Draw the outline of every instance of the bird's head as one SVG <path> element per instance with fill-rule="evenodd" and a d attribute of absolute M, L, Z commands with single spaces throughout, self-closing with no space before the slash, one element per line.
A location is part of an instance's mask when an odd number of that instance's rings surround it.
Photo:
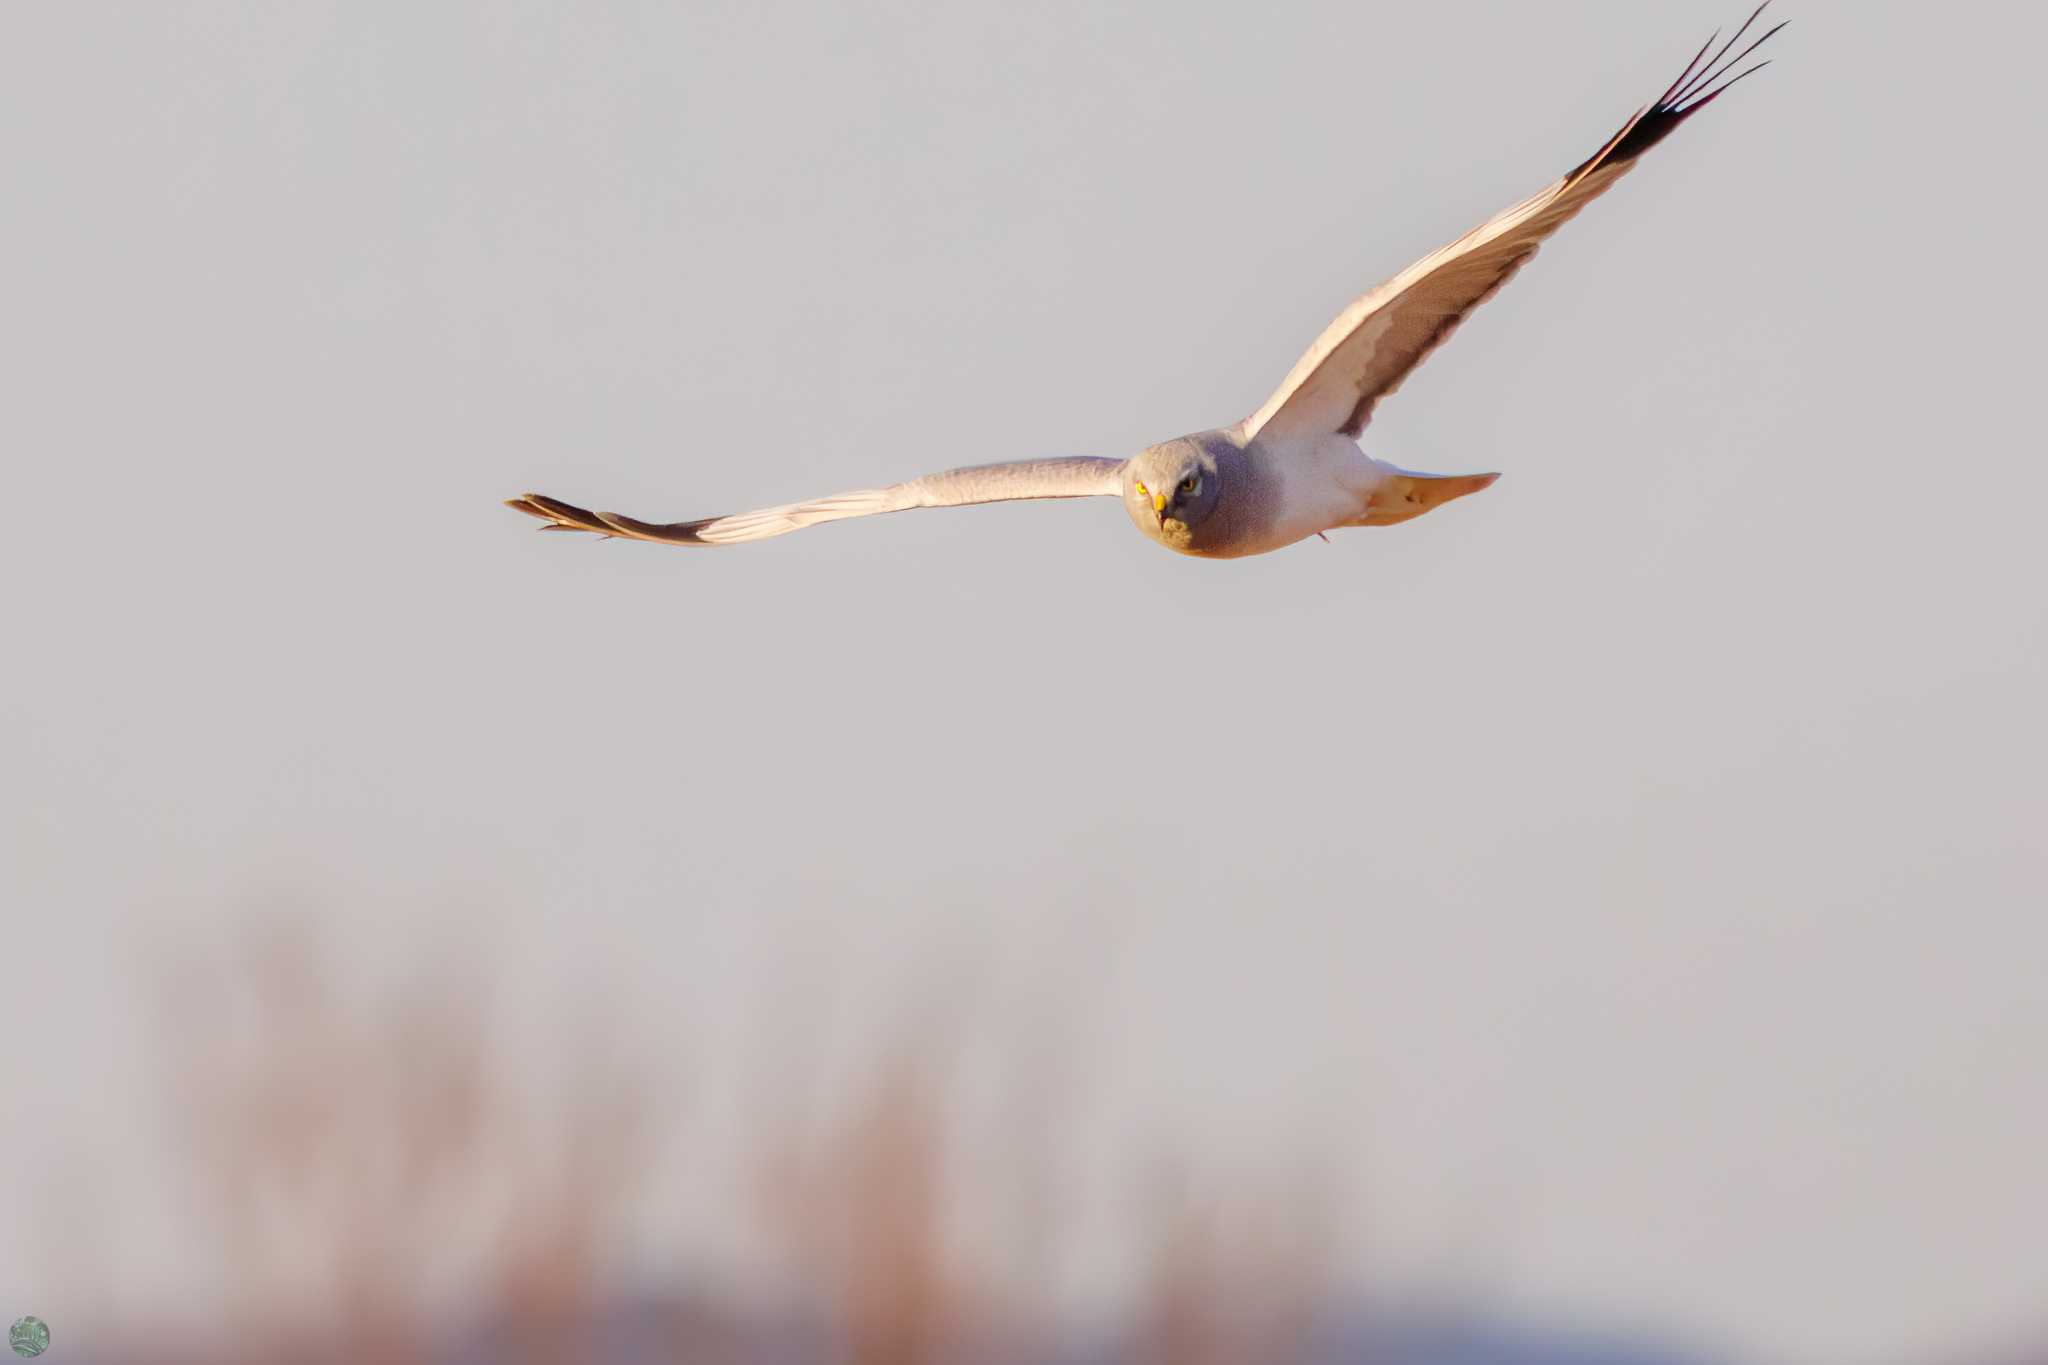
<path fill-rule="evenodd" d="M 1142 532 L 1172 547 L 1186 549 L 1191 544 L 1196 530 L 1214 512 L 1223 493 L 1223 475 L 1213 454 L 1191 440 L 1179 439 L 1148 448 L 1130 460 L 1125 469 L 1123 494 L 1126 510 Z"/>

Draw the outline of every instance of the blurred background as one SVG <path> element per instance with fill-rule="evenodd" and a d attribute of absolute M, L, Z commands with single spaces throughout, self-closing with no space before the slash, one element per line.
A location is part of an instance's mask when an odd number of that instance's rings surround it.
<path fill-rule="evenodd" d="M 1419 522 L 1222 565 L 1163 555 L 1102 501 L 884 518 L 718 554 L 540 536 L 497 501 L 528 488 L 657 519 L 724 512 L 986 460 L 1131 450 L 1250 412 L 1345 301 L 1586 156 L 1738 9 L 1715 3 L 1377 4 L 71 3 L 0 15 L 8 637 L 0 704 L 0 894 L 10 931 L 0 1315 L 47 1319 L 53 1360 L 722 1361 L 2024 1362 L 2048 1354 L 2048 813 L 2042 459 L 2036 10 L 1784 0 L 1776 65 L 1689 126 L 1563 234 L 1376 417 L 1367 448 L 1409 468 L 1505 471 L 1497 488 Z"/>

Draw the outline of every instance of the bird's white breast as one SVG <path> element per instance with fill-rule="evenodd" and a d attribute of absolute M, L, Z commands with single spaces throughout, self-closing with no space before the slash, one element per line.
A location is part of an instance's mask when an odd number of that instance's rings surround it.
<path fill-rule="evenodd" d="M 1258 439 L 1247 448 L 1247 454 L 1262 464 L 1276 491 L 1271 520 L 1263 530 L 1256 553 L 1277 549 L 1320 532 L 1350 523 L 1363 514 L 1372 491 L 1383 470 L 1353 440 L 1337 432 L 1312 437 Z"/>

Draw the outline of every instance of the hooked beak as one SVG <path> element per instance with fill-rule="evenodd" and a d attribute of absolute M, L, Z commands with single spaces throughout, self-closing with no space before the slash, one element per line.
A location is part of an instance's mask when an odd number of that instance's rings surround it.
<path fill-rule="evenodd" d="M 1166 499 L 1164 494 L 1157 492 L 1152 492 L 1150 498 L 1156 516 L 1162 521 L 1164 520 L 1164 510 Z"/>

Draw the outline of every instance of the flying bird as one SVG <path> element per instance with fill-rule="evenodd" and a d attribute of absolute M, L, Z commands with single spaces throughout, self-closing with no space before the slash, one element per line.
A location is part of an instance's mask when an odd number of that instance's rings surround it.
<path fill-rule="evenodd" d="M 1733 56 L 1729 55 L 1769 6 L 1768 0 L 1709 58 L 1716 32 L 1669 88 L 1570 173 L 1358 298 L 1328 326 L 1259 409 L 1235 425 L 1183 436 L 1148 447 L 1129 459 L 1070 457 L 991 464 L 947 471 L 889 485 L 719 517 L 657 524 L 584 508 L 531 492 L 506 505 L 543 520 L 542 530 L 572 530 L 673 545 L 724 546 L 765 539 L 823 523 L 896 511 L 1031 499 L 1119 497 L 1138 531 L 1171 550 L 1203 558 L 1234 558 L 1269 552 L 1336 528 L 1399 524 L 1492 484 L 1498 474 L 1436 475 L 1406 471 L 1367 455 L 1357 443 L 1377 406 L 1482 303 L 1494 295 L 1557 229 L 1626 174 L 1645 153 L 1767 61 L 1729 75 L 1785 24 L 1774 25 Z"/>

